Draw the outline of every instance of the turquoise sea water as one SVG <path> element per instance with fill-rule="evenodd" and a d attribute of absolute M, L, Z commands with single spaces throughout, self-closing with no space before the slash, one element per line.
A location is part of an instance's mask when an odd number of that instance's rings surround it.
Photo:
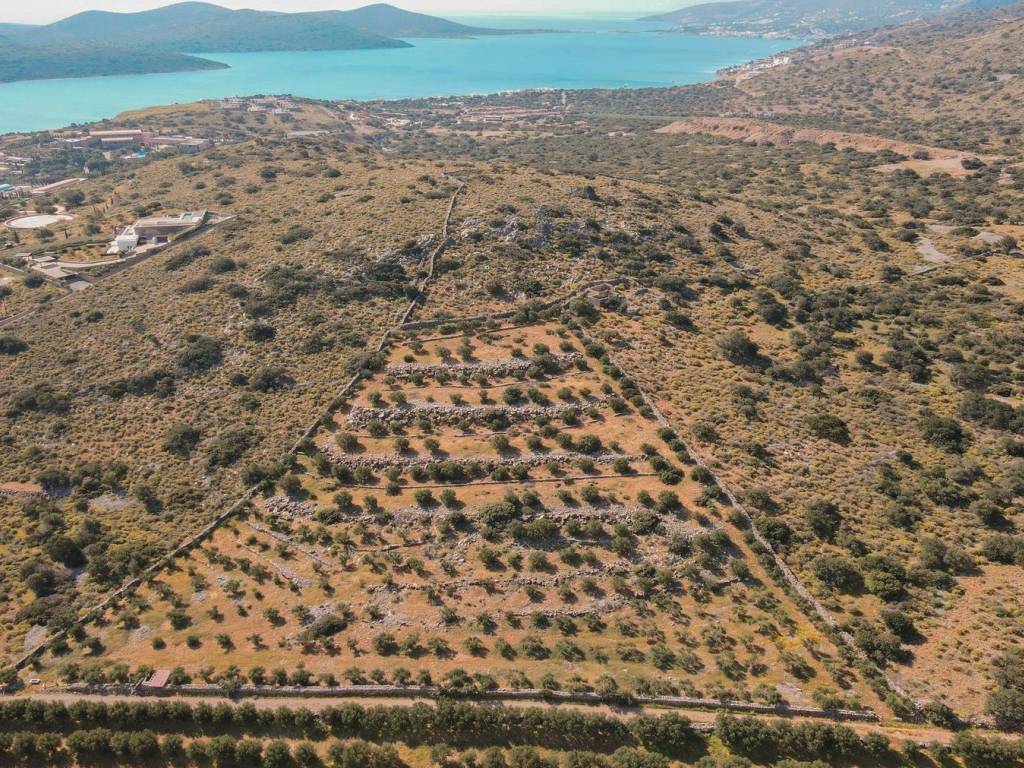
<path fill-rule="evenodd" d="M 49 129 L 110 117 L 128 109 L 214 98 L 260 94 L 283 94 L 326 99 L 376 99 L 489 93 L 528 88 L 650 87 L 692 83 L 713 79 L 717 69 L 800 45 L 800 41 L 685 36 L 659 32 L 655 25 L 608 19 L 471 19 L 480 25 L 563 30 L 557 33 L 459 39 L 412 39 L 413 48 L 383 50 L 210 54 L 206 57 L 229 64 L 226 70 L 22 82 L 0 85 L 0 133 Z"/>

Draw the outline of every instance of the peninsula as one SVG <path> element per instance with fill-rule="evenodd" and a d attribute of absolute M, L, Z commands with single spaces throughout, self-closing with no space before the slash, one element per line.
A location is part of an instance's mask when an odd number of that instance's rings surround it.
<path fill-rule="evenodd" d="M 301 51 L 406 48 L 412 45 L 404 38 L 457 37 L 515 34 L 518 30 L 499 30 L 468 26 L 436 17 L 409 12 L 387 4 L 375 4 L 349 11 L 290 13 L 228 9 L 210 3 L 185 2 L 136 13 L 87 11 L 44 26 L 6 25 L 0 28 L 0 82 L 123 74 L 135 74 L 222 68 L 227 65 L 194 54 L 282 51 Z"/>

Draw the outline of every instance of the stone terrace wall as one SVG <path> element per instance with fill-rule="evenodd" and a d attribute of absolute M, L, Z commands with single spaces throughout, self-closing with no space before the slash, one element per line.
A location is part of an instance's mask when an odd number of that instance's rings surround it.
<path fill-rule="evenodd" d="M 487 376 L 502 377 L 524 373 L 538 363 L 535 359 L 527 357 L 520 358 L 511 357 L 490 361 L 456 363 L 452 362 L 434 363 L 401 363 L 388 365 L 385 372 L 399 379 L 408 379 L 418 375 L 427 376 L 446 376 L 455 380 L 461 376 L 481 373 Z M 585 359 L 580 353 L 568 353 L 566 354 L 552 354 L 546 357 L 564 369 Z"/>
<path fill-rule="evenodd" d="M 435 464 L 456 465 L 463 467 L 471 465 L 480 465 L 490 468 L 501 466 L 509 467 L 521 465 L 533 468 L 544 466 L 551 462 L 563 463 L 585 460 L 601 465 L 611 464 L 620 459 L 624 459 L 630 463 L 641 462 L 650 458 L 642 455 L 630 455 L 607 452 L 591 454 L 576 452 L 554 452 L 543 454 L 507 456 L 482 455 L 449 457 L 439 456 L 427 458 L 394 454 L 346 454 L 332 444 L 327 444 L 322 451 L 335 464 L 352 468 L 365 467 L 376 470 L 425 468 Z"/>
<path fill-rule="evenodd" d="M 596 396 L 584 401 L 544 406 L 531 405 L 521 406 L 461 406 L 432 403 L 411 403 L 380 408 L 353 406 L 348 415 L 348 422 L 355 427 L 364 428 L 372 422 L 396 423 L 405 425 L 422 416 L 429 418 L 436 424 L 456 425 L 468 418 L 474 420 L 491 415 L 501 415 L 514 422 L 530 421 L 542 417 L 552 419 L 560 417 L 567 413 L 580 413 L 589 407 L 601 405 L 609 399 L 604 396 Z"/>

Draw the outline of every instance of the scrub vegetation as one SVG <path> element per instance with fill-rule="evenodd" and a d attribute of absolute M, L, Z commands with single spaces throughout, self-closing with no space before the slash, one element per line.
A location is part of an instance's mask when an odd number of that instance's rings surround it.
<path fill-rule="evenodd" d="M 1023 151 L 1011 117 L 1021 79 L 1006 49 L 1021 21 L 1009 7 L 885 31 L 885 46 L 817 47 L 804 59 L 735 81 L 653 91 L 545 93 L 363 105 L 304 103 L 284 124 L 204 103 L 133 113 L 110 123 L 216 134 L 223 141 L 199 156 L 114 165 L 84 183 L 68 241 L 153 212 L 211 208 L 236 217 L 73 296 L 14 277 L 7 300 L 32 311 L 0 328 L 0 483 L 18 483 L 0 498 L 3 652 L 9 681 L 18 692 L 0 733 L 4 759 L 77 760 L 112 750 L 122 761 L 284 765 L 619 766 L 1019 765 L 1024 702 L 1021 503 L 1024 496 Z M 75 701 L 85 690 L 119 696 L 157 671 L 208 696 L 253 695 L 249 704 Z M 366 708 L 335 700 L 369 693 L 431 702 Z M 131 577 L 130 589 L 93 608 Z"/>

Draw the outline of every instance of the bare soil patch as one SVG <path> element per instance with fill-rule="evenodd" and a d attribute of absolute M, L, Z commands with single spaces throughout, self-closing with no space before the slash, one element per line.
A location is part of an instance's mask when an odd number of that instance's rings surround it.
<path fill-rule="evenodd" d="M 943 172 L 956 176 L 966 176 L 974 172 L 963 168 L 961 161 L 974 155 L 958 151 L 915 144 L 864 134 L 790 126 L 743 118 L 694 117 L 676 121 L 657 130 L 660 134 L 709 134 L 745 142 L 785 144 L 808 142 L 821 145 L 833 144 L 840 149 L 854 149 L 862 152 L 871 153 L 887 150 L 909 156 L 917 152 L 927 152 L 930 158 L 880 166 L 876 170 L 891 171 L 900 168 L 910 168 L 924 175 Z M 997 158 L 986 157 L 981 159 L 987 162 Z"/>

